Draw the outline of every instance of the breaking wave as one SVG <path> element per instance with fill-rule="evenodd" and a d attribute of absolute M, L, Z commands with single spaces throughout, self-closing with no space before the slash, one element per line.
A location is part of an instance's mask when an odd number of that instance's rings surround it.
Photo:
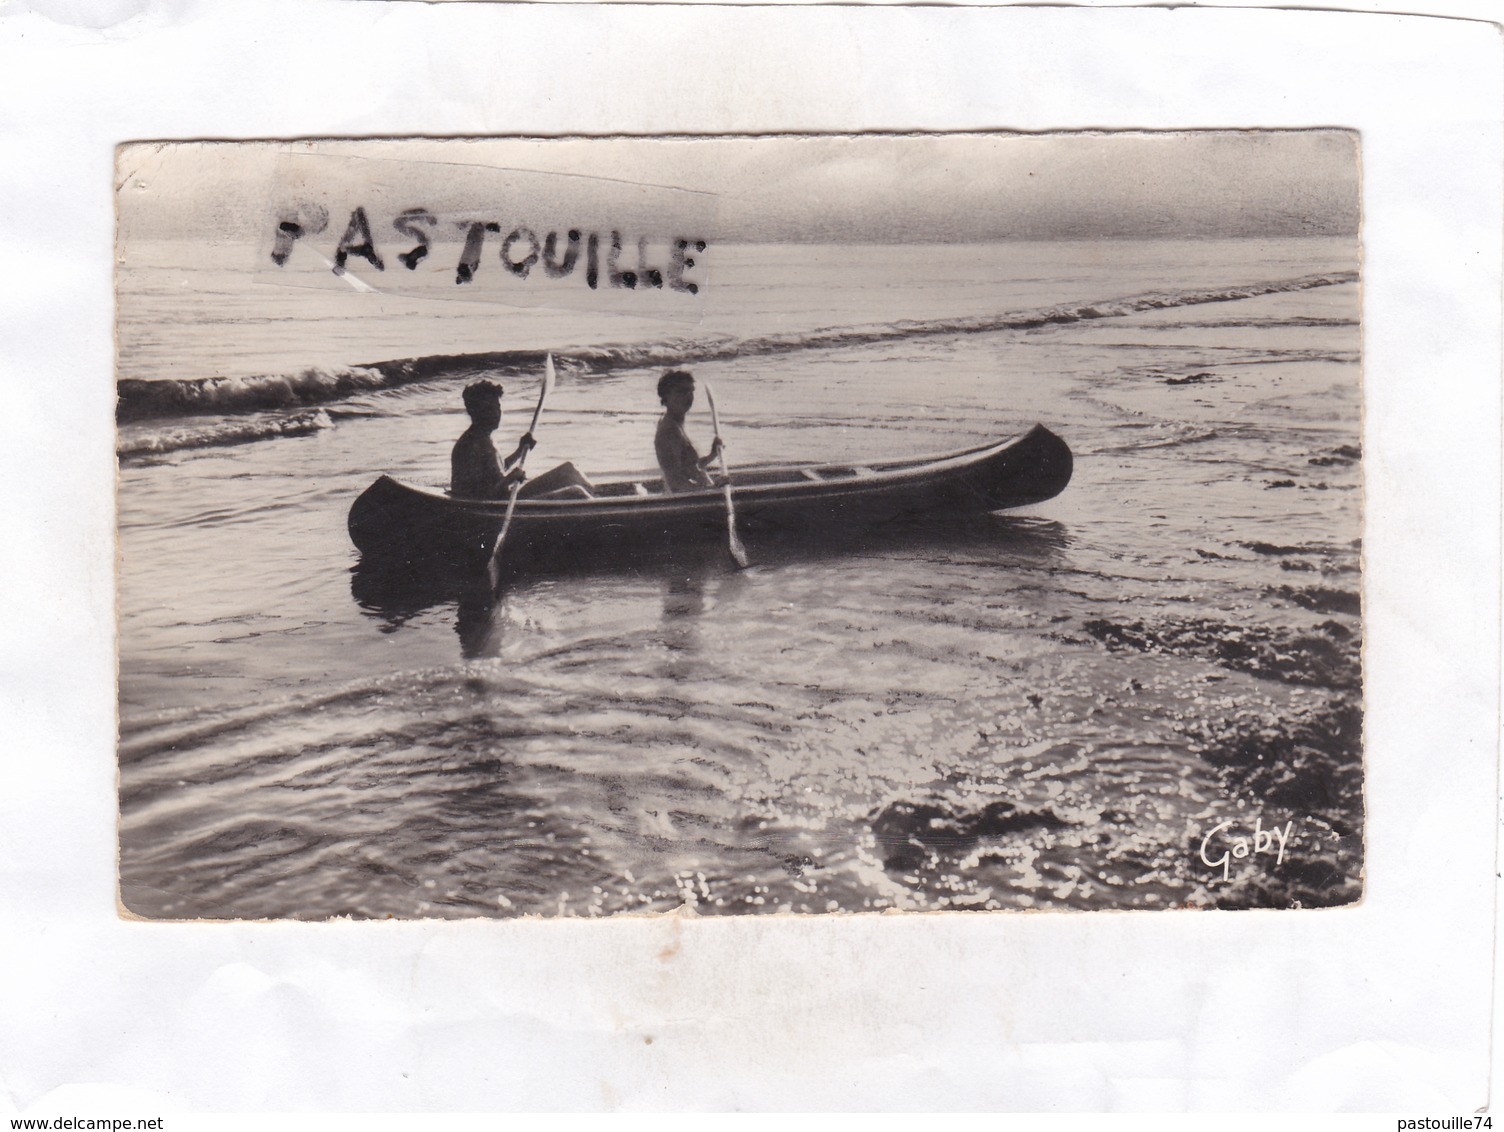
<path fill-rule="evenodd" d="M 320 404 L 402 384 L 385 365 L 332 369 L 311 368 L 295 374 L 167 380 L 121 379 L 117 384 L 117 423 L 141 420 L 209 414 L 247 412 Z"/>
<path fill-rule="evenodd" d="M 214 447 L 224 447 L 280 437 L 309 435 L 333 427 L 333 421 L 325 410 L 315 410 L 281 417 L 235 420 L 121 436 L 117 443 L 117 454 L 121 459 L 140 458 L 187 450 Z"/>
<path fill-rule="evenodd" d="M 578 376 L 741 357 L 861 345 L 917 337 L 1027 329 L 1118 317 L 1154 310 L 1216 303 L 1356 282 L 1357 272 L 1339 271 L 1230 287 L 1152 292 L 1109 300 L 1066 304 L 979 316 L 838 327 L 752 337 L 683 338 L 647 343 L 568 348 L 554 352 L 560 371 Z M 117 385 L 117 421 L 123 424 L 194 416 L 295 410 L 424 381 L 450 380 L 483 373 L 497 376 L 536 372 L 545 351 L 539 349 L 420 357 L 333 368 L 314 367 L 292 374 L 165 380 L 121 379 Z M 305 413 L 274 420 L 167 430 L 122 441 L 117 450 L 122 457 L 309 433 L 331 425 L 327 417 Z"/>

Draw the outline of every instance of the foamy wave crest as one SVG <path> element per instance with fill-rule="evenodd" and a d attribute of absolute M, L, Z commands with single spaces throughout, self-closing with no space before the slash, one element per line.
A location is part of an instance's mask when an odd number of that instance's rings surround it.
<path fill-rule="evenodd" d="M 1153 310 L 1224 302 L 1356 282 L 1358 273 L 1343 271 L 1240 286 L 1197 290 L 1153 292 L 1123 298 L 956 319 L 904 321 L 887 325 L 822 330 L 800 335 L 773 335 L 739 342 L 734 354 L 769 353 L 795 349 L 861 344 L 898 338 L 1017 329 L 1026 329 L 1130 315 Z"/>
<path fill-rule="evenodd" d="M 1153 310 L 1224 302 L 1356 282 L 1358 273 L 1343 271 L 1239 286 L 1189 291 L 1152 292 L 1124 298 L 954 319 L 906 320 L 884 324 L 825 328 L 742 339 L 678 340 L 651 346 L 607 346 L 570 351 L 568 358 L 580 369 L 595 371 L 652 366 L 866 344 L 918 337 L 1034 328 L 1125 316 Z"/>
<path fill-rule="evenodd" d="M 914 320 L 783 333 L 738 339 L 728 336 L 670 339 L 652 343 L 616 344 L 555 350 L 560 371 L 579 375 L 863 344 L 906 338 L 1032 328 L 1124 316 L 1147 311 L 1222 302 L 1356 282 L 1357 272 L 1343 271 L 1231 287 L 1147 293 L 1129 297 L 953 319 Z M 118 383 L 117 420 L 121 422 L 199 415 L 288 409 L 328 403 L 365 393 L 426 381 L 463 378 L 475 374 L 535 373 L 542 362 L 543 349 L 409 358 L 334 369 L 311 368 L 296 374 L 153 381 L 127 378 Z"/>
<path fill-rule="evenodd" d="M 223 377 L 160 381 L 123 378 L 117 385 L 117 420 L 121 422 L 145 419 L 290 408 L 333 401 L 394 384 L 380 365 L 336 369 L 310 368 L 296 374 Z"/>
<path fill-rule="evenodd" d="M 230 446 L 279 437 L 307 435 L 333 427 L 333 422 L 326 411 L 319 410 L 280 417 L 232 421 L 147 432 L 131 436 L 122 436 L 117 445 L 117 455 L 123 459 L 143 457 L 193 449 Z"/>

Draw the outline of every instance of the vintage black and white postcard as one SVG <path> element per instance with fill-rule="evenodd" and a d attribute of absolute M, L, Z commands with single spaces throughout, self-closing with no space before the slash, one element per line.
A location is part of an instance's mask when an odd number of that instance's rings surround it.
<path fill-rule="evenodd" d="M 587 916 L 692 908 L 703 914 L 1322 907 L 1358 902 L 1364 891 L 1359 134 L 1341 129 L 132 144 L 117 152 L 120 900 L 132 915 L 156 919 Z"/>
<path fill-rule="evenodd" d="M 266 1110 L 338 1113 L 603 1109 L 1400 1111 L 1451 1118 L 1488 1104 L 1494 1006 L 1499 668 L 1500 39 L 1478 0 L 1420 0 L 1452 17 L 1219 7 L 545 4 L 31 0 L 0 7 L 6 426 L 0 885 L 0 1105 L 40 1119 Z"/>

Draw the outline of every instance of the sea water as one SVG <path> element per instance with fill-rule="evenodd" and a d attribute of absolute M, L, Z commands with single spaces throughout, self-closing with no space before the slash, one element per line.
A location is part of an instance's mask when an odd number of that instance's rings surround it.
<path fill-rule="evenodd" d="M 709 248 L 700 296 L 550 291 L 524 302 L 432 283 L 395 293 L 357 267 L 364 290 L 313 266 L 278 283 L 248 250 L 167 242 L 123 247 L 119 285 L 121 876 L 126 907 L 151 918 L 594 915 L 695 906 L 701 913 L 1281 906 L 1348 902 L 1361 892 L 1360 371 L 1356 240 L 1308 239 Z M 714 386 L 729 460 L 862 461 L 969 447 L 1045 424 L 1073 448 L 1075 479 L 1058 499 L 945 531 L 798 549 L 751 547 L 749 571 L 715 554 L 696 564 L 521 577 L 480 610 L 450 594 L 372 590 L 344 529 L 350 503 L 379 474 L 443 486 L 467 380 L 490 375 L 508 387 L 499 448 L 527 427 L 545 350 L 555 352 L 561 377 L 539 423 L 533 471 L 568 458 L 592 475 L 651 467 L 657 375 L 676 364 Z M 1290 830 L 1285 851 L 1218 863 L 1219 847 L 1276 827 Z M 702 398 L 688 424 L 703 451 L 711 436 Z"/>

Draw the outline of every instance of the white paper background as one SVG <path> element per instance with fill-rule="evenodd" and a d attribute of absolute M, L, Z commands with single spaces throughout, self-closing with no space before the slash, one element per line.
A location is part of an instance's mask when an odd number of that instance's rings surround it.
<path fill-rule="evenodd" d="M 0 3 L 0 379 L 4 384 L 0 557 L 7 595 L 0 647 L 0 1107 L 60 1116 L 78 1098 L 131 1101 L 133 1116 L 185 1109 L 872 1108 L 962 1109 L 1303 1108 L 1468 1112 L 1485 1103 L 1493 961 L 1499 609 L 1501 47 L 1495 27 L 1465 20 L 1306 11 L 1076 9 L 587 7 L 271 0 L 239 5 L 180 0 L 86 3 Z M 1363 131 L 1369 895 L 1359 908 L 1316 913 L 1119 913 L 449 924 L 150 925 L 115 918 L 111 187 L 114 144 L 150 137 L 1346 125 Z"/>

